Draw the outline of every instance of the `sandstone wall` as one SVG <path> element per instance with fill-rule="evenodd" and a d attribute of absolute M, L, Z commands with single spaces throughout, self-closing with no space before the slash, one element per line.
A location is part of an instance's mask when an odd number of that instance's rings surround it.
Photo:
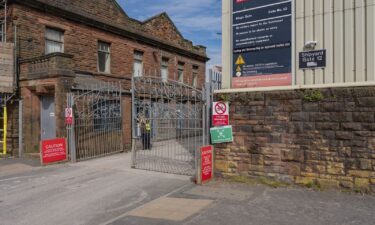
<path fill-rule="evenodd" d="M 270 177 L 292 183 L 307 185 L 319 185 L 323 187 L 345 188 L 369 192 L 375 192 L 375 87 L 359 87 L 355 88 L 342 88 L 315 90 L 283 91 L 249 93 L 217 94 L 216 99 L 230 99 L 231 121 L 234 127 L 234 143 L 228 144 L 221 144 L 216 146 L 216 173 L 220 176 L 231 176 L 240 175 L 260 177 Z"/>

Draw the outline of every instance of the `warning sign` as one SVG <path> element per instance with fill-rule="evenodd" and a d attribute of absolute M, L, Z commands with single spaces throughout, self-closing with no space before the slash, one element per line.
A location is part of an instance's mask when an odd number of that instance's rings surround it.
<path fill-rule="evenodd" d="M 41 161 L 43 165 L 50 164 L 48 163 L 53 163 L 67 160 L 67 148 L 66 139 L 62 138 L 58 138 L 58 139 L 49 140 L 45 140 L 41 141 Z"/>
<path fill-rule="evenodd" d="M 203 146 L 205 147 L 201 147 L 201 179 L 202 183 L 205 183 L 211 180 L 213 176 L 213 168 L 212 170 L 213 164 L 213 146 Z"/>
<path fill-rule="evenodd" d="M 229 125 L 229 103 L 227 102 L 214 102 L 213 105 L 213 117 L 212 119 L 214 128 L 215 127 L 221 126 L 225 126 Z"/>
<path fill-rule="evenodd" d="M 245 64 L 245 60 L 243 59 L 242 55 L 239 55 L 237 59 L 235 64 L 238 65 L 244 65 Z"/>
<path fill-rule="evenodd" d="M 65 124 L 68 125 L 72 125 L 73 123 L 73 112 L 72 108 L 66 108 L 65 111 Z"/>

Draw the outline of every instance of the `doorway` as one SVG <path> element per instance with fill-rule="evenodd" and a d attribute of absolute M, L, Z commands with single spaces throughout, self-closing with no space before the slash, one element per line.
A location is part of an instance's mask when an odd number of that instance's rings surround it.
<path fill-rule="evenodd" d="M 56 138 L 56 125 L 55 104 L 55 100 L 54 96 L 42 96 L 41 99 L 41 140 L 45 140 L 52 139 Z"/>

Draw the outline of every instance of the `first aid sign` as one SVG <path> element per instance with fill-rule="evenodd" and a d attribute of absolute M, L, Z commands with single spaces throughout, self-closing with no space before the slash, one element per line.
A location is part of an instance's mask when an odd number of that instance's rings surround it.
<path fill-rule="evenodd" d="M 229 103 L 227 102 L 214 102 L 213 105 L 213 118 L 212 116 L 213 126 L 215 127 L 224 126 L 228 126 L 229 124 Z"/>

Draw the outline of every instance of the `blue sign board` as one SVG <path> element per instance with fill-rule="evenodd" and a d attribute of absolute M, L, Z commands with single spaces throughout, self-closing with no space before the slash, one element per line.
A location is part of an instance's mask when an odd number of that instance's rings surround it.
<path fill-rule="evenodd" d="M 284 86 L 291 85 L 292 81 L 292 4 L 292 0 L 233 0 L 233 75 L 232 84 L 233 88 L 257 87 L 276 86 Z"/>

